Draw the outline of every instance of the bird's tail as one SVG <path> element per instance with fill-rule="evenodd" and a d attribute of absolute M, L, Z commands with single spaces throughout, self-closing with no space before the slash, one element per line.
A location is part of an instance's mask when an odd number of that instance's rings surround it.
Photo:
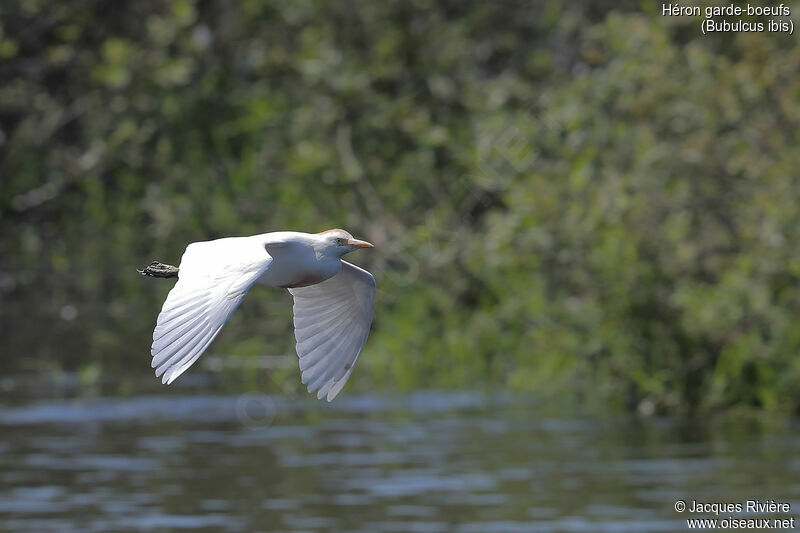
<path fill-rule="evenodd" d="M 165 278 L 178 277 L 179 268 L 174 266 L 161 263 L 157 261 L 153 261 L 152 263 L 143 269 L 137 269 L 137 271 L 140 275 L 154 277 Z"/>

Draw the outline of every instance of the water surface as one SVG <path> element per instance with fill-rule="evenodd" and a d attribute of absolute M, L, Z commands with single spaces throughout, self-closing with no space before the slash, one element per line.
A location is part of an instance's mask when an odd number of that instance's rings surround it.
<path fill-rule="evenodd" d="M 559 414 L 527 397 L 463 392 L 376 396 L 342 395 L 332 404 L 257 395 L 225 396 L 195 394 L 75 400 L 41 400 L 0 408 L 0 531 L 233 531 L 472 532 L 642 532 L 687 531 L 685 517 L 672 509 L 676 499 L 729 502 L 770 498 L 791 503 L 793 513 L 800 509 L 799 463 L 795 458 L 800 441 L 796 423 L 743 420 L 686 421 L 654 418 L 582 416 L 573 412 Z"/>

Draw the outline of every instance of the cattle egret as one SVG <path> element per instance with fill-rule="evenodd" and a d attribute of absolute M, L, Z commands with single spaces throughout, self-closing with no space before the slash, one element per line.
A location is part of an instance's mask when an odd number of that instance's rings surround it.
<path fill-rule="evenodd" d="M 151 348 L 152 366 L 164 384 L 170 384 L 188 369 L 206 350 L 252 286 L 256 283 L 288 289 L 293 297 L 294 328 L 302 382 L 321 399 L 324 395 L 329 402 L 338 395 L 349 378 L 367 340 L 373 316 L 376 282 L 369 272 L 342 260 L 343 255 L 360 248 L 373 248 L 372 244 L 355 238 L 343 229 L 334 229 L 316 234 L 284 231 L 245 237 L 235 237 L 188 244 L 178 268 L 154 262 L 139 273 L 156 277 L 177 277 L 178 281 L 169 294 L 158 317 Z"/>

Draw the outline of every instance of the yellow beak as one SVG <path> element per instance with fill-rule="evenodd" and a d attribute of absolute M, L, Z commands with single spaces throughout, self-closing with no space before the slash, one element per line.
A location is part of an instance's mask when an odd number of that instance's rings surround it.
<path fill-rule="evenodd" d="M 355 239 L 349 239 L 347 242 L 348 245 L 353 247 L 356 248 L 374 248 L 374 245 L 366 241 Z"/>

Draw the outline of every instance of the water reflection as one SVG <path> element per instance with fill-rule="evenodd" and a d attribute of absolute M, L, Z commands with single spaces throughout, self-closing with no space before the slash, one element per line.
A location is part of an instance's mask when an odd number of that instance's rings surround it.
<path fill-rule="evenodd" d="M 737 502 L 759 497 L 791 502 L 794 513 L 800 508 L 800 488 L 794 479 L 800 466 L 793 458 L 799 442 L 794 424 L 726 420 L 710 423 L 554 415 L 528 398 L 467 393 L 422 393 L 393 397 L 346 395 L 331 405 L 302 400 L 253 396 L 156 396 L 34 403 L 0 409 L 0 531 L 150 531 L 173 530 L 226 531 L 501 532 L 685 531 L 685 518 L 672 509 L 675 499 Z"/>

